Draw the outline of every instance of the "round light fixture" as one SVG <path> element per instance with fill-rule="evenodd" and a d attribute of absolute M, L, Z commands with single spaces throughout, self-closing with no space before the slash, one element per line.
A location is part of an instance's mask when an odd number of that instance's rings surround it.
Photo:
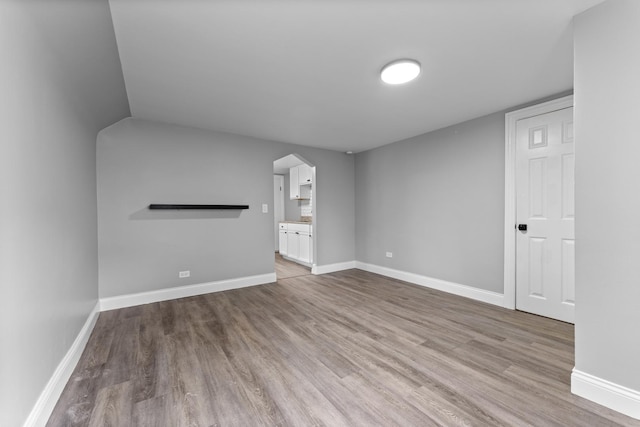
<path fill-rule="evenodd" d="M 381 78 L 383 82 L 394 85 L 406 83 L 415 79 L 420 73 L 420 63 L 417 61 L 409 59 L 400 59 L 402 60 L 397 60 L 385 65 L 381 71 Z"/>

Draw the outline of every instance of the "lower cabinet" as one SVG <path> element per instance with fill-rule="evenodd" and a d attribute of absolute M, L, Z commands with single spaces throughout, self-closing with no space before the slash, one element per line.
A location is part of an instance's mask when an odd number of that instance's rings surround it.
<path fill-rule="evenodd" d="M 312 226 L 308 224 L 288 223 L 280 223 L 280 253 L 290 259 L 296 261 L 306 264 L 312 264 L 313 261 Z"/>
<path fill-rule="evenodd" d="M 299 245 L 299 255 L 298 259 L 304 262 L 311 263 L 311 235 L 304 233 L 306 234 L 300 234 L 298 239 Z"/>
<path fill-rule="evenodd" d="M 279 231 L 279 253 L 282 255 L 287 255 L 288 251 L 288 247 L 287 230 L 281 228 Z"/>

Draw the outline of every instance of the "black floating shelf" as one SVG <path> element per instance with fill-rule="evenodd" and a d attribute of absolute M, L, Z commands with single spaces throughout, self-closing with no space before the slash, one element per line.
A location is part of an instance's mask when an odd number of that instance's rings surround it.
<path fill-rule="evenodd" d="M 240 210 L 249 209 L 249 205 L 215 205 L 193 204 L 150 204 L 148 209 L 155 210 L 178 210 L 182 209 L 201 210 Z"/>

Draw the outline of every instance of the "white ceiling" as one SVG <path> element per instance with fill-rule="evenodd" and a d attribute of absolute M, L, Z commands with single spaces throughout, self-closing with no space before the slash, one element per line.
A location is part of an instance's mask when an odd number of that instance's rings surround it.
<path fill-rule="evenodd" d="M 572 16 L 603 0 L 200 0 L 110 0 L 115 30 L 132 114 L 136 117 L 342 151 L 363 151 L 573 88 Z M 421 76 L 414 82 L 401 86 L 387 86 L 379 80 L 380 67 L 397 58 L 413 58 L 424 64 Z"/>

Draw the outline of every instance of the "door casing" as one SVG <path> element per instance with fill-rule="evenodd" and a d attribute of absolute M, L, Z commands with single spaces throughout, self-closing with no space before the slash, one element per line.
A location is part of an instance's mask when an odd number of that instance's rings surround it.
<path fill-rule="evenodd" d="M 503 304 L 505 308 L 516 309 L 516 184 L 516 124 L 518 120 L 524 119 L 574 106 L 574 95 L 564 97 L 507 113 L 505 117 L 505 197 L 504 250 L 504 295 Z"/>
<path fill-rule="evenodd" d="M 284 212 L 284 176 L 280 175 L 274 175 L 274 207 L 273 211 L 274 217 L 275 241 L 275 251 L 279 251 L 279 222 L 284 221 L 285 217 Z"/>

